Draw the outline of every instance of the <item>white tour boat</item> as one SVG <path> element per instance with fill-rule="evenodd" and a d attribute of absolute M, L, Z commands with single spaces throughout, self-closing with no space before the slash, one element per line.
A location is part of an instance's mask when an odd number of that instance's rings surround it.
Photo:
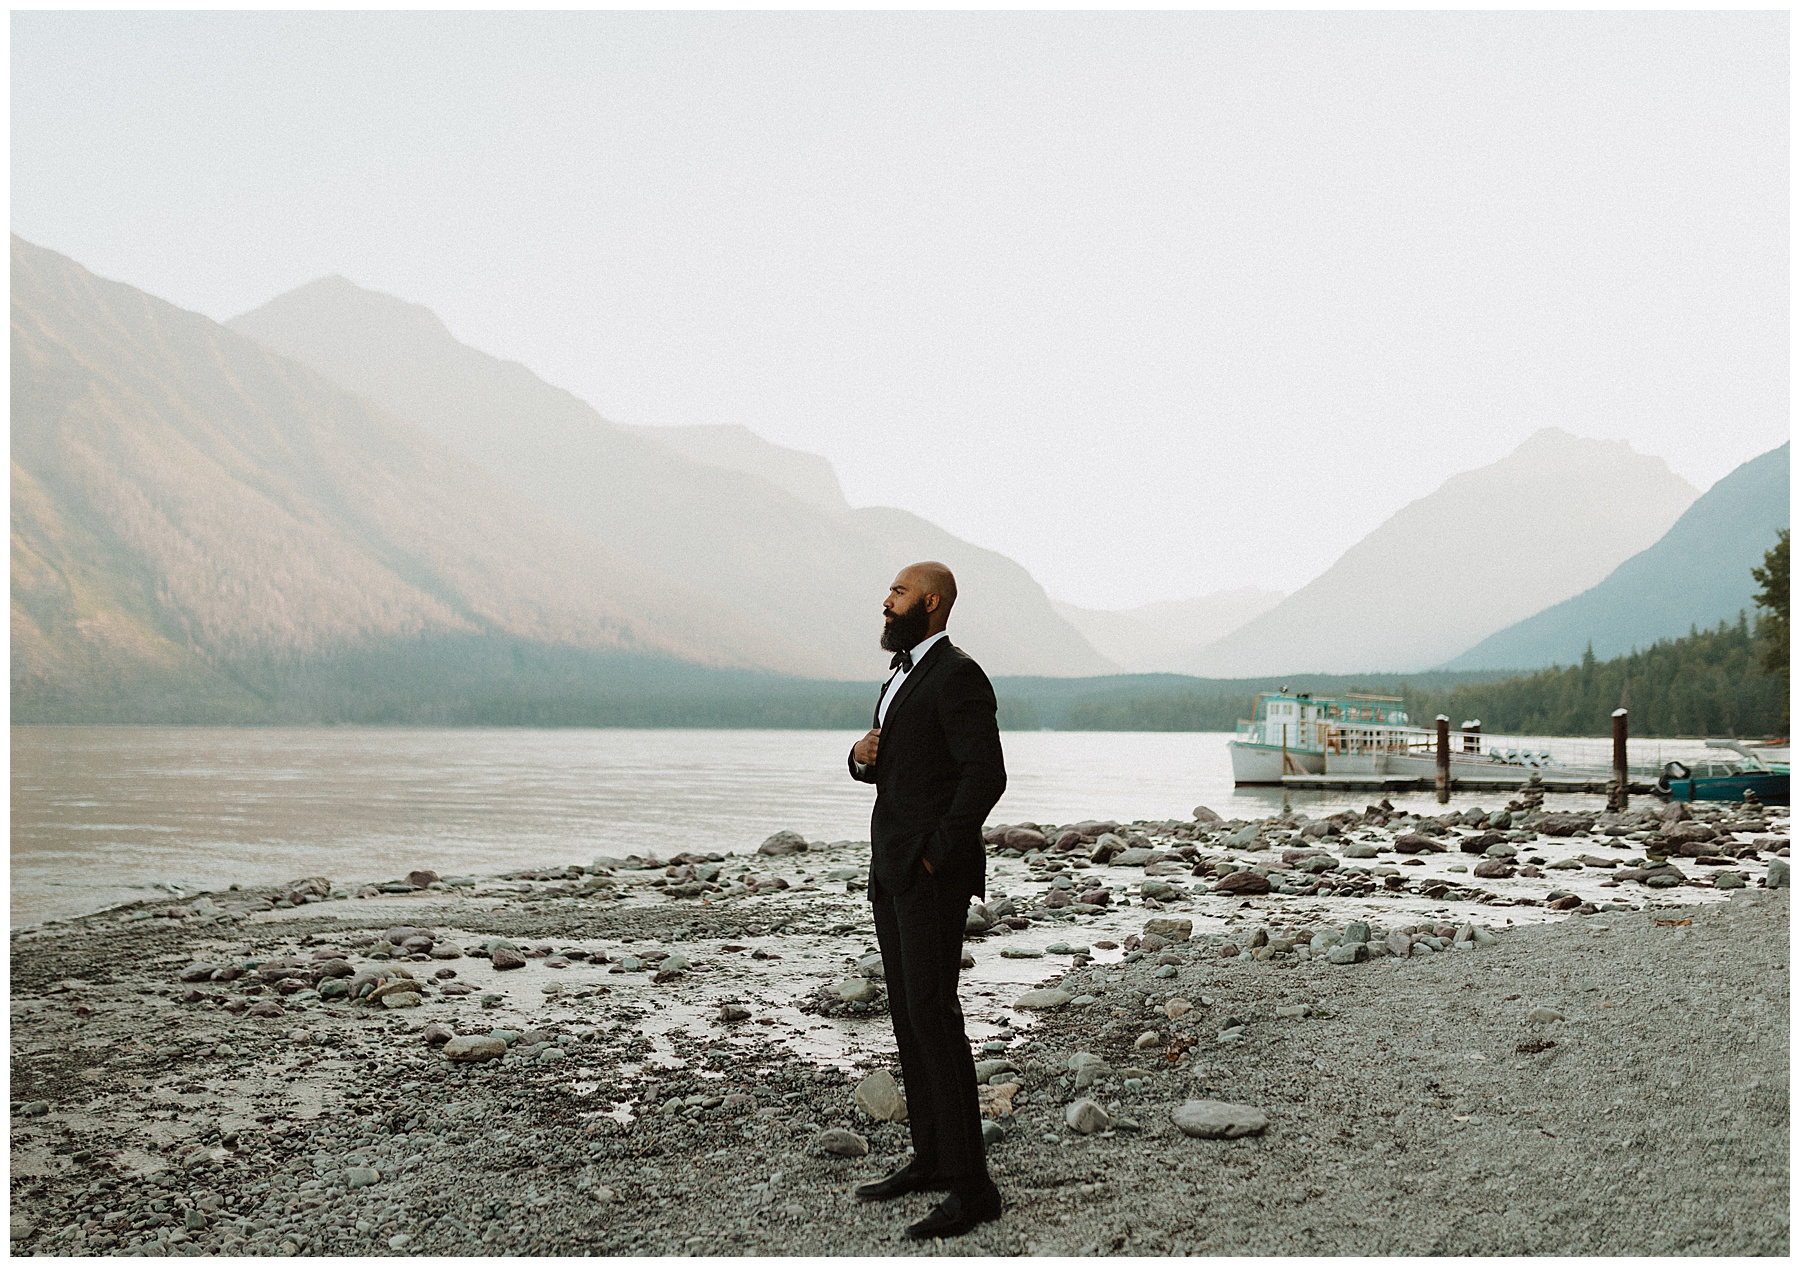
<path fill-rule="evenodd" d="M 1254 720 L 1238 722 L 1236 738 L 1229 743 L 1234 781 L 1238 785 L 1278 785 L 1288 775 L 1325 775 L 1433 779 L 1436 772 L 1435 734 L 1411 723 L 1401 697 L 1352 692 L 1333 696 L 1283 690 L 1258 694 Z M 1452 778 L 1460 782 L 1516 782 L 1528 771 L 1540 771 L 1547 776 L 1573 772 L 1543 752 L 1485 747 L 1479 721 L 1465 721 L 1450 737 Z"/>

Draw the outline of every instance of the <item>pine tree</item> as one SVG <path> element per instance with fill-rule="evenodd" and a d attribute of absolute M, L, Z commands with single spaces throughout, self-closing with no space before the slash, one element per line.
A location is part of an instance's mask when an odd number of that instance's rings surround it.
<path fill-rule="evenodd" d="M 1765 555 L 1763 567 L 1752 568 L 1752 577 L 1762 586 L 1755 598 L 1756 605 L 1768 612 L 1758 620 L 1757 634 L 1761 647 L 1761 663 L 1765 671 L 1788 678 L 1790 670 L 1788 621 L 1789 615 L 1789 529 L 1779 531 L 1777 542 Z"/>

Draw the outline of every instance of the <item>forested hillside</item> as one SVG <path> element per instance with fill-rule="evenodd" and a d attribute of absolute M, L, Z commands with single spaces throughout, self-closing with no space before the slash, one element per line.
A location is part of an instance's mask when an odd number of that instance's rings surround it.
<path fill-rule="evenodd" d="M 1610 711 L 1621 706 L 1630 709 L 1632 734 L 1648 736 L 1774 736 L 1787 734 L 1789 720 L 1786 681 L 1762 667 L 1759 642 L 1746 616 L 1728 622 L 1613 659 L 1599 662 L 1590 651 L 1578 665 L 1551 669 L 1495 683 L 1465 685 L 1446 690 L 1409 690 L 1407 704 L 1416 722 L 1444 712 L 1455 724 L 1478 717 L 1487 732 L 1546 735 L 1602 735 L 1610 732 Z"/>

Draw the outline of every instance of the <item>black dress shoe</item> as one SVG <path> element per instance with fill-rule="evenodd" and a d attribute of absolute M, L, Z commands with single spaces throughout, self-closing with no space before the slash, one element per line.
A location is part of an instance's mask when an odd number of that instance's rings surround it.
<path fill-rule="evenodd" d="M 916 1163 L 909 1164 L 883 1179 L 861 1185 L 854 1189 L 854 1195 L 863 1200 L 877 1201 L 889 1199 L 918 1191 L 941 1189 L 947 1186 L 946 1182 L 936 1177 L 930 1167 L 921 1166 Z"/>
<path fill-rule="evenodd" d="M 981 1223 L 998 1218 L 1002 1211 L 1002 1204 L 998 1188 L 990 1181 L 983 1181 L 982 1186 L 954 1190 L 925 1217 L 906 1229 L 908 1235 L 916 1239 L 945 1238 L 963 1235 Z"/>

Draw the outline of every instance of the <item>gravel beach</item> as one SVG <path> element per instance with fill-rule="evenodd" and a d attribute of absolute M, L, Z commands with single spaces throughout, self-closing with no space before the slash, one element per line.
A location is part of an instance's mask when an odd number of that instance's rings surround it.
<path fill-rule="evenodd" d="M 964 992 L 1006 1215 L 958 1242 L 914 1244 L 900 1234 L 930 1199 L 863 1205 L 848 1190 L 901 1164 L 906 1142 L 877 956 L 861 886 L 868 846 L 775 835 L 758 856 L 601 859 L 557 871 L 340 884 L 315 876 L 277 890 L 188 894 L 12 933 L 12 1244 L 15 1254 L 1785 1254 L 1788 1250 L 1788 814 L 1754 807 L 1544 808 L 1528 794 L 1509 809 L 1434 817 L 1372 806 L 1362 814 L 1221 821 L 996 825 L 988 902 L 971 910 Z"/>

